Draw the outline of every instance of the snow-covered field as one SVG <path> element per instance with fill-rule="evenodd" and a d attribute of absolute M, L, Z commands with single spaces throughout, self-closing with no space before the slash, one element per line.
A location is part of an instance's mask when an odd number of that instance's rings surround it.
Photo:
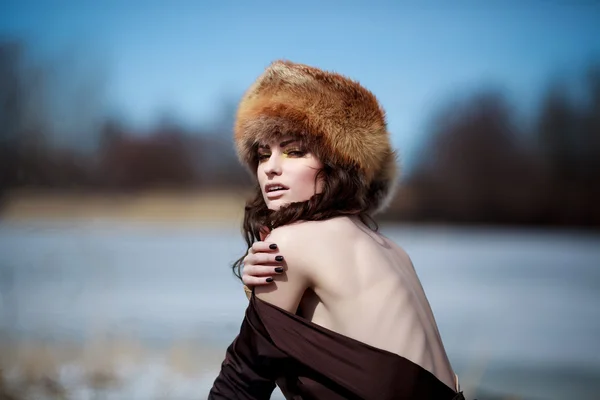
<path fill-rule="evenodd" d="M 135 226 L 95 220 L 90 222 L 0 223 L 0 365 L 4 379 L 0 390 L 30 390 L 28 398 L 43 399 L 42 393 L 55 393 L 48 398 L 82 399 L 204 399 L 217 374 L 226 347 L 236 335 L 247 302 L 239 282 L 234 279 L 228 265 L 239 256 L 244 244 L 236 229 L 223 228 Z M 524 399 L 589 399 L 600 390 L 600 335 L 600 235 L 580 233 L 460 228 L 382 226 L 381 231 L 402 245 L 411 256 L 427 292 L 448 351 L 468 396 L 476 385 L 498 393 L 512 393 Z"/>

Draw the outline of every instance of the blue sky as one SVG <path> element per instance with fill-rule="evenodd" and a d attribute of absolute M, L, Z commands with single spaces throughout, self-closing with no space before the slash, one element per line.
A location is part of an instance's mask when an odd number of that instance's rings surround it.
<path fill-rule="evenodd" d="M 134 125 L 146 126 L 156 121 L 162 112 L 169 111 L 189 124 L 199 126 L 217 119 L 226 100 L 234 101 L 273 59 L 284 58 L 340 72 L 358 80 L 376 94 L 387 111 L 394 144 L 408 163 L 424 134 L 424 128 L 436 105 L 454 96 L 485 85 L 493 85 L 504 90 L 522 115 L 530 114 L 549 79 L 558 74 L 578 74 L 589 61 L 600 59 L 600 3 L 559 1 L 382 1 L 369 3 L 365 1 L 182 1 L 117 1 L 67 0 L 13 1 L 1 0 L 0 35 L 23 38 L 42 54 L 58 54 L 74 48 L 106 72 L 108 106 Z"/>

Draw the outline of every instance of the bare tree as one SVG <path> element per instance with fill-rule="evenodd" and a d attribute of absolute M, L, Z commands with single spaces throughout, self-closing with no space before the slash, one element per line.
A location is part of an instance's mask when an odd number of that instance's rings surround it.
<path fill-rule="evenodd" d="M 600 66 L 594 65 L 589 70 L 583 86 L 587 89 L 587 98 L 576 102 L 569 97 L 568 86 L 560 83 L 553 83 L 545 94 L 538 119 L 537 134 L 541 151 L 545 159 L 551 184 L 548 189 L 546 209 L 549 218 L 560 224 L 575 225 L 600 225 L 600 219 L 596 204 L 600 201 L 599 191 L 600 173 Z"/>
<path fill-rule="evenodd" d="M 530 200 L 526 179 L 531 173 L 531 168 L 521 147 L 521 134 L 515 121 L 510 107 L 502 95 L 494 91 L 482 91 L 460 102 L 454 102 L 440 111 L 433 122 L 431 135 L 424 154 L 408 184 L 418 189 L 419 202 L 424 206 L 421 212 L 426 211 L 432 218 L 468 222 L 499 222 L 527 218 L 527 207 Z"/>

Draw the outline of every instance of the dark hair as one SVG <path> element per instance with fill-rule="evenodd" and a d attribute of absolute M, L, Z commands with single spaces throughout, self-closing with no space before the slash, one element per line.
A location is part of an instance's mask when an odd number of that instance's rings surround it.
<path fill-rule="evenodd" d="M 314 195 L 307 201 L 290 203 L 275 211 L 268 209 L 263 197 L 260 185 L 256 182 L 253 197 L 246 202 L 242 233 L 247 245 L 247 251 L 256 240 L 260 240 L 260 231 L 266 227 L 272 229 L 299 221 L 318 221 L 340 216 L 351 215 L 358 216 L 360 220 L 374 231 L 378 231 L 378 225 L 368 212 L 371 206 L 367 199 L 367 186 L 355 167 L 345 168 L 325 162 L 323 167 L 318 172 L 315 178 L 315 188 L 320 179 L 323 185 L 320 193 Z M 233 273 L 241 280 L 241 269 L 246 253 L 232 265 Z"/>

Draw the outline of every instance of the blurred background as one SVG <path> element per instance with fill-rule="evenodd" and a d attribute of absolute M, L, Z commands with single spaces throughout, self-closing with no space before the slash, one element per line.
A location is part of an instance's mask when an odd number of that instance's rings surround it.
<path fill-rule="evenodd" d="M 225 350 L 238 331 L 248 300 L 229 266 L 246 250 L 239 229 L 251 178 L 237 162 L 232 141 L 232 122 L 240 95 L 272 60 L 283 58 L 341 72 L 373 90 L 386 110 L 391 133 L 403 167 L 399 191 L 389 209 L 377 218 L 382 232 L 404 247 L 411 256 L 427 292 L 448 351 L 468 399 L 597 399 L 600 392 L 600 67 L 600 3 L 593 1 L 420 1 L 337 2 L 129 1 L 0 1 L 0 399 L 182 399 L 205 398 L 219 369 Z"/>

